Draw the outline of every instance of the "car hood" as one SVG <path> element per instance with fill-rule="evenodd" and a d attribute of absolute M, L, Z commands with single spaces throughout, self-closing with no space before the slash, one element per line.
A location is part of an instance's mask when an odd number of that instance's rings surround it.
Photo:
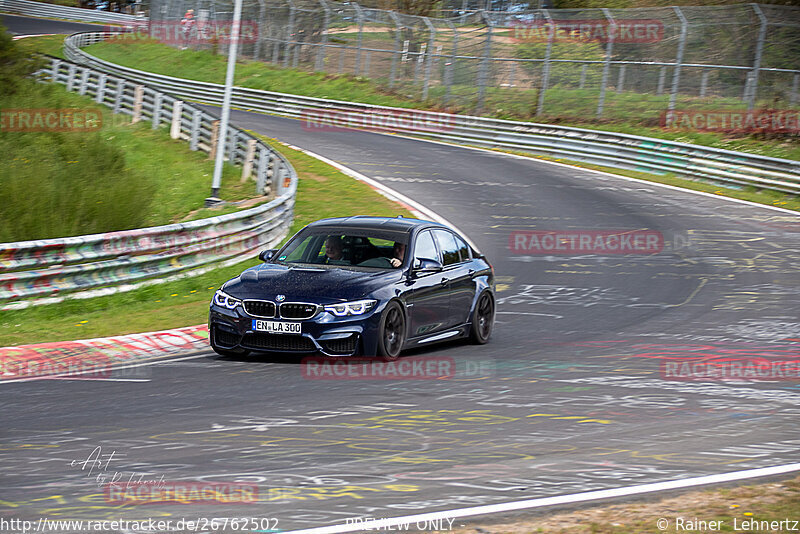
<path fill-rule="evenodd" d="M 367 272 L 350 270 L 339 268 L 315 268 L 293 267 L 271 264 L 264 264 L 247 270 L 225 284 L 222 289 L 232 296 L 241 299 L 254 298 L 272 300 L 279 294 L 285 295 L 285 301 L 308 300 L 315 302 L 339 302 L 366 297 L 376 290 L 401 280 L 403 274 L 399 271 L 389 271 Z"/>

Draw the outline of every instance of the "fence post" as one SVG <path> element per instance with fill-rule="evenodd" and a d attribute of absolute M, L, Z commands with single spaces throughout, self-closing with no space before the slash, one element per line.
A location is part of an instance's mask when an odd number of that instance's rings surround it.
<path fill-rule="evenodd" d="M 478 101 L 476 105 L 476 114 L 480 114 L 483 109 L 485 101 L 485 94 L 489 76 L 489 63 L 491 52 L 491 44 L 493 23 L 486 12 L 482 10 L 481 15 L 487 25 L 486 40 L 483 57 L 479 68 L 478 79 L 479 94 L 478 95 Z"/>
<path fill-rule="evenodd" d="M 98 84 L 95 99 L 96 102 L 102 104 L 104 103 L 105 91 L 105 87 L 107 78 L 107 74 L 101 72 L 98 78 Z"/>
<path fill-rule="evenodd" d="M 667 66 L 662 66 L 660 69 L 658 81 L 657 91 L 657 95 L 663 94 L 665 82 Z"/>
<path fill-rule="evenodd" d="M 608 40 L 605 57 L 597 108 L 596 115 L 598 117 L 602 116 L 604 106 L 606 87 L 610 73 L 610 67 L 613 50 L 614 38 L 616 31 L 616 24 L 608 8 L 601 8 L 608 22 Z"/>
<path fill-rule="evenodd" d="M 447 22 L 453 33 L 453 40 L 450 61 L 445 64 L 445 78 L 446 90 L 444 100 L 445 104 L 449 101 L 454 80 L 454 76 L 456 67 L 458 44 L 458 31 L 455 26 L 451 21 L 447 20 Z"/>
<path fill-rule="evenodd" d="M 179 139 L 180 137 L 182 126 L 182 120 L 183 102 L 179 100 L 175 100 L 173 104 L 171 126 L 170 131 L 170 135 L 172 139 Z"/>
<path fill-rule="evenodd" d="M 218 147 L 219 143 L 219 137 L 220 121 L 215 119 L 212 123 L 210 138 L 209 160 L 215 160 Z"/>
<path fill-rule="evenodd" d="M 754 10 L 761 23 L 759 31 L 752 73 L 749 85 L 749 94 L 747 99 L 748 111 L 754 108 L 756 99 L 763 49 L 767 27 L 767 20 L 758 4 L 750 4 Z"/>
<path fill-rule="evenodd" d="M 296 7 L 293 0 L 285 0 L 289 5 L 289 16 L 286 33 L 286 38 L 284 50 L 283 67 L 287 68 L 289 64 L 289 58 L 293 45 L 295 29 L 294 30 Z"/>
<path fill-rule="evenodd" d="M 194 108 L 193 111 L 190 139 L 190 150 L 197 151 L 199 147 L 199 137 L 202 119 L 202 112 L 198 109 Z"/>
<path fill-rule="evenodd" d="M 369 78 L 370 63 L 371 55 L 371 51 L 367 50 L 365 54 L 364 67 L 362 72 L 362 76 L 364 77 Z"/>
<path fill-rule="evenodd" d="M 545 54 L 542 77 L 542 82 L 538 97 L 537 109 L 536 114 L 541 115 L 544 110 L 544 105 L 545 95 L 549 83 L 550 71 L 550 60 L 555 32 L 555 24 L 547 9 L 541 9 L 542 14 L 543 13 L 549 24 L 550 29 Z"/>
<path fill-rule="evenodd" d="M 389 11 L 389 15 L 395 24 L 395 47 L 392 54 L 391 68 L 390 75 L 389 86 L 390 88 L 394 87 L 396 76 L 398 56 L 401 52 L 401 25 L 398 15 L 393 11 Z"/>
<path fill-rule="evenodd" d="M 707 70 L 703 70 L 701 77 L 700 97 L 705 97 L 707 92 L 707 89 L 708 79 L 710 71 Z"/>
<path fill-rule="evenodd" d="M 323 27 L 321 33 L 321 41 L 319 47 L 318 45 L 315 69 L 317 71 L 324 71 L 324 58 L 328 41 L 328 30 L 330 22 L 330 9 L 327 4 L 327 0 L 318 0 L 323 9 L 324 17 Z"/>
<path fill-rule="evenodd" d="M 224 143 L 224 147 L 228 155 L 228 161 L 232 164 L 234 164 L 236 159 L 236 151 L 238 142 L 239 132 L 233 127 L 229 125 L 226 137 L 223 141 Z"/>
<path fill-rule="evenodd" d="M 790 98 L 790 106 L 792 107 L 796 104 L 798 97 L 798 89 L 800 85 L 800 74 L 794 74 L 792 88 Z"/>
<path fill-rule="evenodd" d="M 51 79 L 52 83 L 57 83 L 61 64 L 61 60 L 57 59 L 52 59 L 51 64 Z"/>
<path fill-rule="evenodd" d="M 357 43 L 357 47 L 354 70 L 354 75 L 356 76 L 360 75 L 361 58 L 363 34 L 363 22 L 364 20 L 363 11 L 357 2 L 351 2 L 351 4 L 356 11 L 356 15 L 358 27 Z"/>
<path fill-rule="evenodd" d="M 134 92 L 134 97 L 131 123 L 134 124 L 140 121 L 141 119 L 142 106 L 144 94 L 144 85 L 136 85 Z"/>
<path fill-rule="evenodd" d="M 581 68 L 581 73 L 579 89 L 584 89 L 586 80 L 588 65 L 584 63 Z"/>
<path fill-rule="evenodd" d="M 158 92 L 154 92 L 152 119 L 152 129 L 157 129 L 160 125 L 160 119 L 162 103 L 162 93 Z"/>
<path fill-rule="evenodd" d="M 619 68 L 619 72 L 618 76 L 616 92 L 619 94 L 623 91 L 624 85 L 626 65 L 622 64 Z"/>
<path fill-rule="evenodd" d="M 668 111 L 665 119 L 667 124 L 669 124 L 673 115 L 679 89 L 681 69 L 683 61 L 688 29 L 688 22 L 686 18 L 679 7 L 673 5 L 673 9 L 681 22 L 681 33 L 676 58 L 668 107 Z"/>
<path fill-rule="evenodd" d="M 428 96 L 434 52 L 436 34 L 436 30 L 428 17 L 422 17 L 423 21 L 428 28 L 429 32 L 429 42 L 426 48 L 427 58 L 426 56 L 425 75 L 423 85 L 422 99 L 426 100 Z"/>
<path fill-rule="evenodd" d="M 258 59 L 260 58 L 262 42 L 261 29 L 262 28 L 266 27 L 266 6 L 264 0 L 258 0 L 259 5 L 258 26 L 256 40 L 254 50 L 254 59 Z"/>

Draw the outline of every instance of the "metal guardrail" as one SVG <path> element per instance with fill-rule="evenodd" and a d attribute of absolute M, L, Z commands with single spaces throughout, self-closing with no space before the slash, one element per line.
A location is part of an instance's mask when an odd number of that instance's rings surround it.
<path fill-rule="evenodd" d="M 295 171 L 284 157 L 246 132 L 230 127 L 226 139 L 219 135 L 218 147 L 226 151 L 229 162 L 239 162 L 250 156 L 259 191 L 269 193 L 274 186 L 276 198 L 258 207 L 226 215 L 178 224 L 76 237 L 0 244 L 0 309 L 17 309 L 39 304 L 47 304 L 71 298 L 89 298 L 201 274 L 211 269 L 233 264 L 250 257 L 255 250 L 275 246 L 286 236 L 292 222 L 297 180 Z M 68 90 L 87 95 L 121 113 L 149 121 L 154 129 L 171 124 L 173 137 L 187 140 L 193 150 L 209 151 L 214 144 L 216 118 L 204 111 L 144 85 L 52 57 L 49 66 L 40 72 L 43 80 L 65 85 Z"/>
<path fill-rule="evenodd" d="M 233 93 L 232 105 L 243 109 L 303 119 L 309 128 L 324 127 L 360 127 L 423 136 L 443 141 L 525 152 L 621 169 L 710 180 L 720 183 L 737 184 L 795 194 L 800 193 L 800 161 L 788 160 L 639 136 L 552 125 L 386 107 L 278 93 L 260 90 L 236 87 Z M 141 71 L 104 61 L 85 52 L 80 48 L 118 34 L 99 32 L 73 34 L 65 40 L 65 54 L 72 60 L 112 74 L 147 83 L 165 92 L 198 102 L 219 105 L 222 101 L 223 85 L 178 78 Z"/>
<path fill-rule="evenodd" d="M 39 17 L 57 18 L 85 22 L 97 22 L 117 24 L 137 22 L 143 19 L 134 15 L 79 8 L 26 0 L 0 0 L 0 12 Z"/>

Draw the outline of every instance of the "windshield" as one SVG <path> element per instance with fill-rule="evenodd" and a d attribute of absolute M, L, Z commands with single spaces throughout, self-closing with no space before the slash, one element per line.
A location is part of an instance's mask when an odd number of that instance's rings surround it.
<path fill-rule="evenodd" d="M 335 266 L 348 268 L 353 267 L 381 269 L 393 269 L 401 267 L 405 262 L 405 250 L 408 243 L 408 234 L 369 229 L 328 228 L 326 229 L 316 229 L 298 234 L 282 249 L 276 259 L 277 263 L 288 264 L 303 264 Z"/>

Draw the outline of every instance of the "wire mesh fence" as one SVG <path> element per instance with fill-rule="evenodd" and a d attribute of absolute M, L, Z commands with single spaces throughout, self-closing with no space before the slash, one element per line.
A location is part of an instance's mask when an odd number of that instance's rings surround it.
<path fill-rule="evenodd" d="M 362 6 L 354 2 L 332 2 L 328 0 L 244 0 L 243 27 L 252 30 L 240 42 L 240 55 L 284 67 L 367 78 L 404 97 L 427 101 L 444 109 L 511 118 L 550 117 L 585 119 L 636 120 L 648 125 L 665 121 L 675 109 L 714 110 L 796 109 L 800 100 L 800 7 L 752 4 L 725 6 L 613 9 L 547 9 L 510 12 L 458 10 L 457 6 L 440 10 L 441 18 L 415 16 Z M 152 0 L 149 26 L 180 25 L 181 34 L 191 48 L 226 52 L 226 39 L 232 20 L 232 2 L 220 0 Z"/>

